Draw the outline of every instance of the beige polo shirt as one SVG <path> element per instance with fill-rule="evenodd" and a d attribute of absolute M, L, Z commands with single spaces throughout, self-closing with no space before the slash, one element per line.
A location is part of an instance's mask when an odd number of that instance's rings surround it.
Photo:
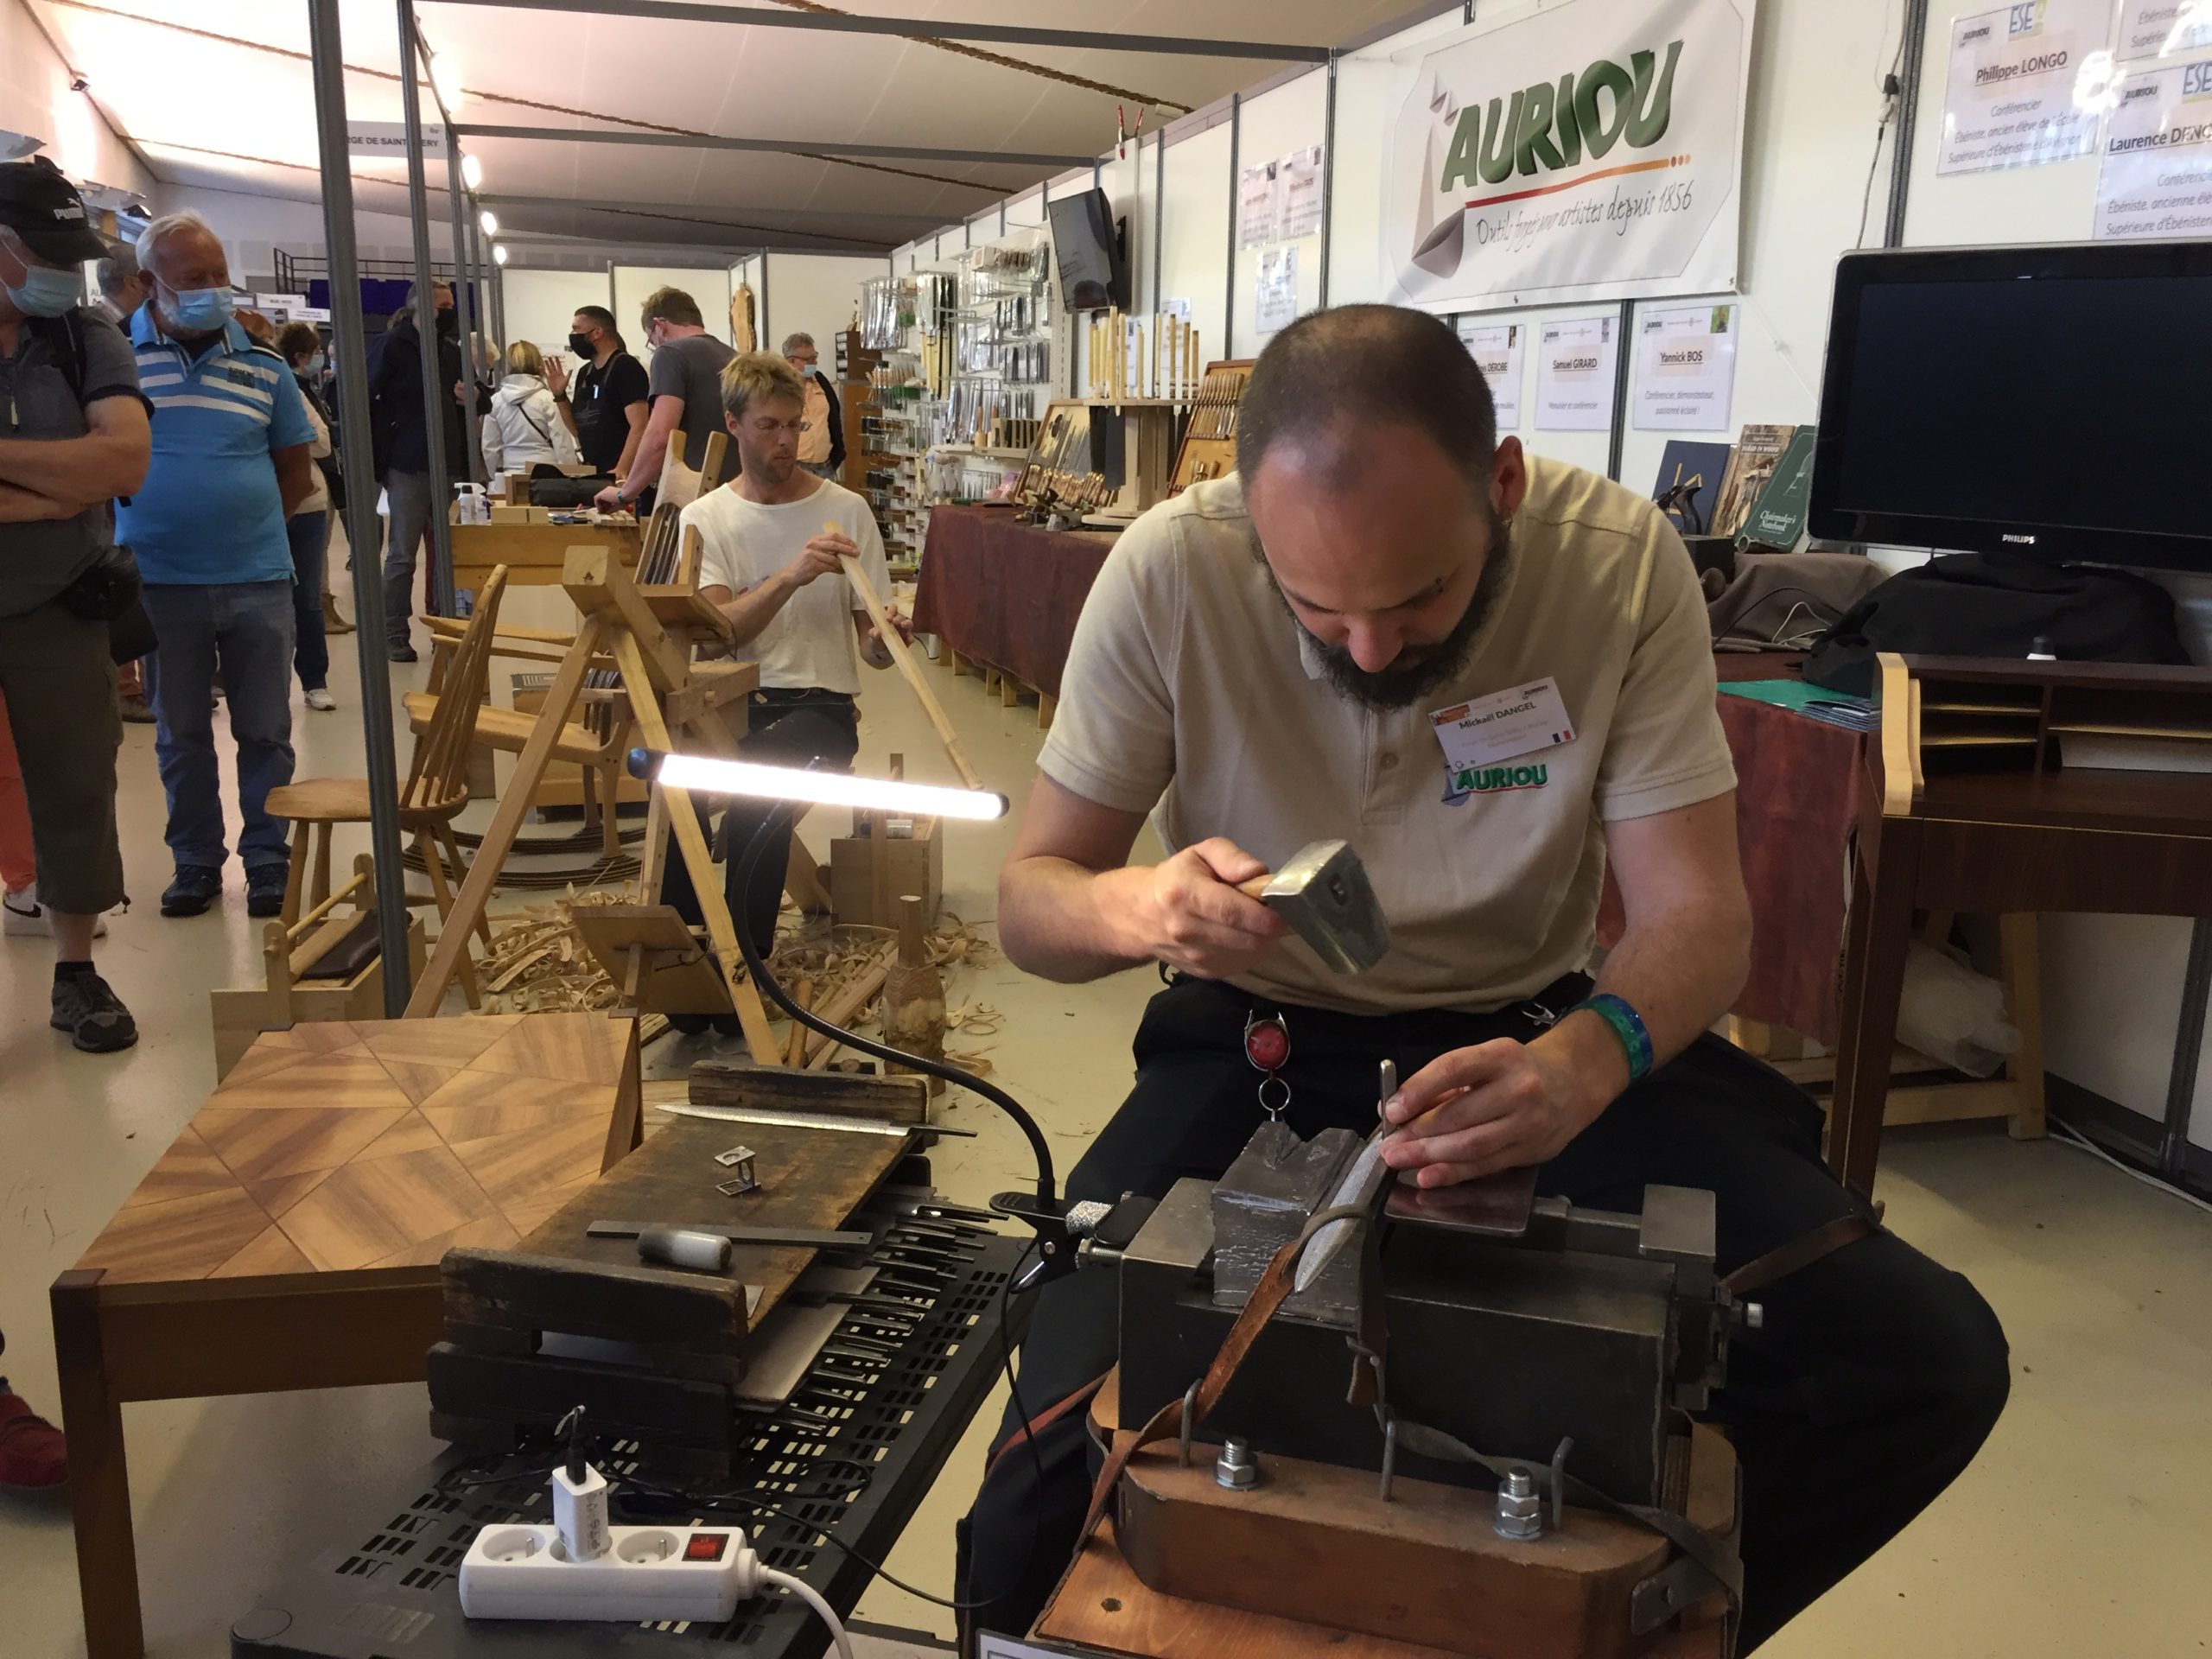
<path fill-rule="evenodd" d="M 1681 540 L 1653 504 L 1601 476 L 1532 457 L 1529 494 L 1513 524 L 1510 572 L 1466 667 L 1454 683 L 1408 710 L 1376 712 L 1336 693 L 1254 555 L 1255 536 L 1236 478 L 1204 483 L 1149 512 L 1121 537 L 1081 613 L 1041 770 L 1074 794 L 1118 810 L 1148 813 L 1170 851 L 1221 835 L 1274 866 L 1314 839 L 1345 838 L 1359 851 L 1391 926 L 1392 949 L 1379 967 L 1357 977 L 1332 974 L 1294 937 L 1238 986 L 1282 1001 L 1362 1013 L 1427 1007 L 1484 1010 L 1516 1003 L 1587 962 L 1605 870 L 1604 823 L 1681 809 L 1732 790 L 1734 772 L 1715 706 L 1715 677 L 1702 594 Z M 1456 787 L 1428 713 L 1549 677 L 1558 683 L 1574 740 L 1484 767 L 1472 789 Z"/>

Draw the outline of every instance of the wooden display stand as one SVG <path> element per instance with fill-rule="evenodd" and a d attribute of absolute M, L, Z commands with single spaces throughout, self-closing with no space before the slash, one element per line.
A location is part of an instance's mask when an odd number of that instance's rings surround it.
<path fill-rule="evenodd" d="M 1167 493 L 1172 497 L 1197 482 L 1224 477 L 1236 469 L 1236 436 L 1239 408 L 1255 359 L 1234 359 L 1208 363 L 1174 462 Z"/>
<path fill-rule="evenodd" d="M 934 925 L 942 905 L 944 854 L 938 818 L 920 816 L 898 823 L 887 813 L 855 809 L 850 835 L 832 839 L 828 885 L 830 912 L 837 924 L 889 930 L 899 925 L 899 899 L 912 894 L 924 899 L 925 925 Z M 903 755 L 890 756 L 889 776 L 904 778 Z"/>
<path fill-rule="evenodd" d="M 1048 407 L 1012 499 L 1031 510 L 1072 512 L 1118 522 L 1131 520 L 1167 494 L 1178 404 L 1168 400 L 1131 398 L 1055 399 Z M 1118 428 L 1119 457 L 1107 455 L 1108 424 Z"/>
<path fill-rule="evenodd" d="M 264 982 L 261 986 L 211 990 L 209 996 L 218 1081 L 226 1077 L 262 1033 L 306 1023 L 381 1019 L 384 1011 L 382 959 L 375 955 L 351 972 L 333 975 L 321 966 L 365 929 L 373 940 L 377 925 L 373 861 L 366 854 L 356 857 L 353 879 L 291 924 L 270 920 L 264 929 Z M 425 955 L 424 931 L 419 918 L 409 917 L 407 936 L 410 979 L 421 972 Z M 340 915 L 337 906 L 349 899 L 353 908 Z"/>

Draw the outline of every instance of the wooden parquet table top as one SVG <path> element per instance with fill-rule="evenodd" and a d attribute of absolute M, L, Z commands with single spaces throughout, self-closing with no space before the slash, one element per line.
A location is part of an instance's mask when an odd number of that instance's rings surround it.
<path fill-rule="evenodd" d="M 144 1283 L 433 1265 L 453 1245 L 510 1249 L 599 1175 L 618 1095 L 634 1069 L 634 1021 L 582 1012 L 308 1025 L 260 1035 L 77 1265 L 104 1269 L 105 1283 Z"/>

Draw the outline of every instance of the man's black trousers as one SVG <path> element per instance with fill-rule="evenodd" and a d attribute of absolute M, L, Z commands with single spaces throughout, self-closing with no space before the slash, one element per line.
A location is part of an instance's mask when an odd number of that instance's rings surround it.
<path fill-rule="evenodd" d="M 1740 1650 L 1746 1652 L 1878 1549 L 1964 1471 L 1999 1415 L 2009 1389 L 2008 1346 L 1995 1315 L 1968 1281 L 1878 1230 L 1758 1292 L 1764 1326 L 1732 1338 L 1727 1384 L 1708 1415 L 1730 1433 L 1743 1470 L 1745 1599 Z M 1638 1212 L 1647 1182 L 1709 1189 L 1717 1195 L 1719 1270 L 1725 1274 L 1853 1210 L 1854 1203 L 1821 1161 L 1819 1108 L 1778 1073 L 1709 1035 L 1626 1093 L 1540 1173 L 1539 1190 L 1588 1207 Z M 1218 982 L 1185 979 L 1154 997 L 1137 1033 L 1135 1086 L 1066 1181 L 1068 1198 L 1112 1200 L 1128 1192 L 1161 1197 L 1179 1177 L 1217 1178 L 1263 1119 L 1241 1038 L 1249 1014 L 1272 1006 Z M 968 1617 L 973 1628 L 1024 1633 L 1071 1555 L 1096 1463 L 1078 1409 L 1038 1435 L 1046 1487 L 1026 1446 L 1004 1446 L 1018 1420 L 1010 1407 L 981 1491 L 961 1533 L 962 1598 L 995 1598 Z M 1335 1124 L 1366 1134 L 1376 1122 L 1378 1061 L 1389 1057 L 1404 1079 L 1444 1052 L 1503 1036 L 1528 1041 L 1541 1029 L 1532 1006 L 1483 1016 L 1433 1012 L 1376 1017 L 1283 1008 L 1290 1038 L 1288 1124 L 1306 1138 Z M 1086 1269 L 1045 1288 L 1020 1357 L 1021 1402 L 1037 1414 L 1109 1369 L 1116 1358 L 1116 1275 Z M 1580 977 L 1549 988 L 1536 1003 L 1561 1011 L 1586 992 Z"/>
<path fill-rule="evenodd" d="M 750 694 L 748 734 L 738 745 L 742 759 L 758 764 L 848 772 L 857 752 L 857 716 L 852 696 L 824 690 L 766 689 Z M 771 834 L 755 866 L 749 887 L 741 887 L 741 870 L 752 838 L 770 814 L 785 810 L 781 804 L 745 798 L 732 798 L 723 817 L 719 847 L 726 857 L 725 892 L 734 927 L 745 930 L 764 960 L 772 953 L 787 868 L 791 830 L 787 818 Z M 690 871 L 675 848 L 671 832 L 660 897 L 695 925 L 702 919 Z M 701 821 L 706 823 L 706 807 L 701 804 Z"/>

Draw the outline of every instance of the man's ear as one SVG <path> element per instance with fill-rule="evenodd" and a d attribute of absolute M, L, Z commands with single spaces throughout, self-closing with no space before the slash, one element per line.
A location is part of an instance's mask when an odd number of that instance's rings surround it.
<path fill-rule="evenodd" d="M 1529 483 L 1526 457 L 1518 437 L 1509 435 L 1500 440 L 1493 461 L 1491 499 L 1499 518 L 1509 522 L 1515 517 L 1526 497 Z"/>

